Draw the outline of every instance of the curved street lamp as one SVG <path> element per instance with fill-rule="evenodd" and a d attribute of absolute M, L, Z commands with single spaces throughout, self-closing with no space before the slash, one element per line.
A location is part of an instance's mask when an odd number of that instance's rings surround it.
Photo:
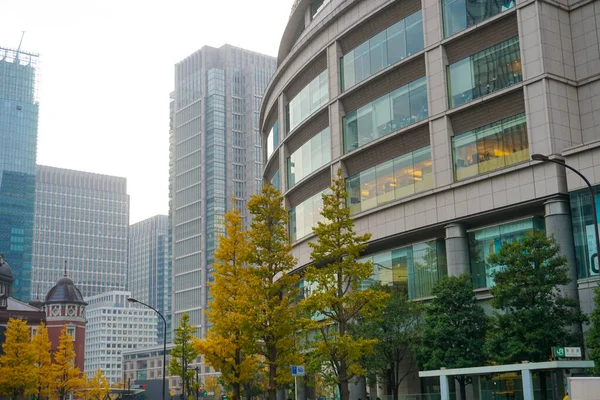
<path fill-rule="evenodd" d="M 151 309 L 159 315 L 162 319 L 164 324 L 163 335 L 163 364 L 162 385 L 162 399 L 165 400 L 165 396 L 166 370 L 166 345 L 167 325 L 166 320 L 164 317 L 157 309 L 134 298 L 128 298 L 127 301 L 131 303 L 137 303 Z"/>
<path fill-rule="evenodd" d="M 533 154 L 531 157 L 532 160 L 546 162 L 551 162 L 562 166 L 570 170 L 576 174 L 584 181 L 587 186 L 591 196 L 592 214 L 595 233 L 596 243 L 596 254 L 591 256 L 591 266 L 593 269 L 594 255 L 600 264 L 600 259 L 597 257 L 600 253 L 600 237 L 598 225 L 598 220 L 596 206 L 595 196 L 595 192 L 593 187 L 587 178 L 580 172 L 574 168 L 568 165 L 563 158 L 559 158 L 547 156 L 542 154 Z"/>

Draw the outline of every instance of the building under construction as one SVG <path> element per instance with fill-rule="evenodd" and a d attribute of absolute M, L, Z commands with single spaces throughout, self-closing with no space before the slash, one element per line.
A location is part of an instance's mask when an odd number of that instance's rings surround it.
<path fill-rule="evenodd" d="M 25 302 L 29 301 L 31 280 L 31 262 L 35 192 L 35 180 L 39 106 L 37 97 L 38 55 L 32 53 L 0 47 L 0 253 L 3 253 L 12 268 L 14 281 L 13 286 L 13 296 Z"/>

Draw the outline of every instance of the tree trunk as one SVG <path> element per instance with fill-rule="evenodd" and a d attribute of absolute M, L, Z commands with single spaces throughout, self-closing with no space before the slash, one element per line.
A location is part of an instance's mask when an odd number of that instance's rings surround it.
<path fill-rule="evenodd" d="M 233 390 L 233 400 L 241 400 L 240 397 L 240 384 L 238 383 L 234 383 L 232 384 Z"/>
<path fill-rule="evenodd" d="M 466 400 L 466 382 L 467 378 L 463 376 L 464 377 L 459 378 L 458 381 L 459 382 L 460 398 L 457 394 L 457 398 L 459 398 L 462 400 Z"/>
<path fill-rule="evenodd" d="M 272 348 L 269 352 L 271 356 L 271 362 L 269 365 L 269 373 L 268 396 L 268 400 L 276 400 L 277 383 L 276 382 L 277 366 L 274 362 L 276 358 L 276 350 Z"/>
<path fill-rule="evenodd" d="M 540 399 L 543 400 L 547 400 L 547 396 L 546 379 L 546 375 L 545 371 L 539 371 L 539 375 L 540 391 Z"/>
<path fill-rule="evenodd" d="M 349 400 L 350 397 L 349 394 L 348 380 L 349 381 L 347 374 L 347 368 L 345 360 L 341 360 L 339 365 L 338 376 L 339 382 L 340 400 Z"/>

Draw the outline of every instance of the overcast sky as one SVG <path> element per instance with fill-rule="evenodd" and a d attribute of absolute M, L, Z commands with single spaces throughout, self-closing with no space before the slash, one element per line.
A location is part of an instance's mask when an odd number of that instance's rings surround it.
<path fill-rule="evenodd" d="M 173 89 L 173 65 L 205 45 L 218 47 L 226 43 L 276 57 L 280 39 L 291 9 L 292 0 L 8 0 L 1 0 L 0 47 L 17 48 L 23 29 L 25 33 L 22 50 L 39 53 L 41 62 L 40 87 L 40 112 L 37 160 L 39 164 L 126 177 L 131 200 L 130 222 L 134 223 L 160 213 L 168 214 L 168 122 L 169 94 Z"/>

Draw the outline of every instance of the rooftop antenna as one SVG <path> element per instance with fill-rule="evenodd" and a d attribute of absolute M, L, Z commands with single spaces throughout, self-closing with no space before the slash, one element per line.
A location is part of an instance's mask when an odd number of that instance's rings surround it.
<path fill-rule="evenodd" d="M 25 32 L 26 31 L 22 31 L 22 35 L 20 41 L 17 51 L 17 55 L 18 57 L 23 40 Z"/>

